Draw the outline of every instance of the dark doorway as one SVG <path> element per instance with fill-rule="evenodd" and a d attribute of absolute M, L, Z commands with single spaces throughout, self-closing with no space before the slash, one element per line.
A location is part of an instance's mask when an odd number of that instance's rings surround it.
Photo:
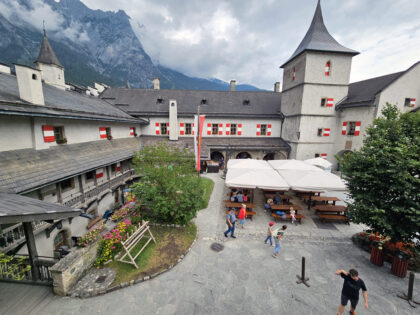
<path fill-rule="evenodd" d="M 222 161 L 220 160 L 224 159 L 222 153 L 219 152 L 219 151 L 215 151 L 211 153 L 211 160 L 216 161 Z"/>
<path fill-rule="evenodd" d="M 264 156 L 263 160 L 269 161 L 267 160 L 274 160 L 275 158 L 275 153 L 268 153 Z"/>
<path fill-rule="evenodd" d="M 241 153 L 237 154 L 236 159 L 250 159 L 252 158 L 250 154 L 247 152 L 239 152 Z"/>

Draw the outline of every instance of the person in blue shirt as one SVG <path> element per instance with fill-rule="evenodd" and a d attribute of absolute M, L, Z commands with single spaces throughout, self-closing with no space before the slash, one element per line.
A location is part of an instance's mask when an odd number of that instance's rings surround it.
<path fill-rule="evenodd" d="M 228 226 L 228 230 L 224 232 L 225 237 L 228 237 L 228 233 L 231 232 L 231 236 L 232 238 L 236 238 L 236 236 L 234 236 L 235 226 L 236 220 L 235 209 L 233 208 L 232 207 L 230 213 L 227 214 L 226 218 L 226 222 Z"/>
<path fill-rule="evenodd" d="M 241 191 L 239 191 L 236 197 L 237 198 L 237 202 L 241 202 L 242 204 L 243 200 L 243 195 Z"/>

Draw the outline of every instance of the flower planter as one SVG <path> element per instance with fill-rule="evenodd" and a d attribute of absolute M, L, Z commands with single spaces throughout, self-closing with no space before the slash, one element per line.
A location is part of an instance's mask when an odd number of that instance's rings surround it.
<path fill-rule="evenodd" d="M 384 262 L 384 256 L 385 258 L 384 251 L 381 246 L 379 249 L 377 246 L 373 246 L 372 244 L 371 248 L 371 252 L 370 261 L 375 265 L 379 266 L 383 266 Z"/>
<path fill-rule="evenodd" d="M 393 274 L 399 277 L 404 278 L 406 277 L 408 266 L 408 257 L 402 252 L 398 252 L 400 253 L 396 253 L 394 257 L 393 257 L 391 269 L 392 274 Z"/>

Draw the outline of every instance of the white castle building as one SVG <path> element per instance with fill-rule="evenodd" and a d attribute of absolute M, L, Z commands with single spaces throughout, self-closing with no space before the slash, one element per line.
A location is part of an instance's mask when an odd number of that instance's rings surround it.
<path fill-rule="evenodd" d="M 366 129 L 380 113 L 387 102 L 397 105 L 403 113 L 417 108 L 420 97 L 420 62 L 401 72 L 349 84 L 352 59 L 358 52 L 340 45 L 329 33 L 324 24 L 319 1 L 311 25 L 297 49 L 282 66 L 284 70 L 282 93 L 279 83 L 275 83 L 273 92 L 235 92 L 235 81 L 231 81 L 231 91 L 212 91 L 160 90 L 157 77 L 153 89 L 111 88 L 97 83 L 94 88 L 85 89 L 65 83 L 64 69 L 55 54 L 45 34 L 35 68 L 15 64 L 16 75 L 11 74 L 9 65 L 0 64 L 0 205 L 14 194 L 80 209 L 86 214 L 99 217 L 116 202 L 121 202 L 122 190 L 136 178 L 130 162 L 134 152 L 149 144 L 165 141 L 177 146 L 192 147 L 194 132 L 193 117 L 200 104 L 200 113 L 206 115 L 203 136 L 202 161 L 235 158 L 281 159 L 293 158 L 304 159 L 321 156 L 336 164 L 335 156 L 360 148 Z M 63 245 L 72 246 L 72 237 L 83 235 L 87 230 L 88 218 L 79 216 L 72 219 L 60 220 L 48 223 L 44 221 L 33 224 L 39 255 L 52 257 L 57 248 Z M 0 251 L 25 252 L 25 238 L 21 224 L 0 224 Z"/>

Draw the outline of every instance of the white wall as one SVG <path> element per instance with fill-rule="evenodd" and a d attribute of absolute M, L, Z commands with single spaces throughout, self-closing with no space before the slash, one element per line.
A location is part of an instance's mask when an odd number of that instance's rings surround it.
<path fill-rule="evenodd" d="M 39 70 L 41 70 L 42 79 L 43 79 L 45 83 L 53 86 L 60 89 L 64 90 L 65 86 L 64 69 L 55 65 L 49 64 L 37 63 L 36 65 Z"/>
<path fill-rule="evenodd" d="M 32 148 L 31 125 L 31 120 L 29 117 L 13 116 L 8 116 L 2 115 L 0 118 L 0 151 L 18 150 L 21 149 Z"/>

